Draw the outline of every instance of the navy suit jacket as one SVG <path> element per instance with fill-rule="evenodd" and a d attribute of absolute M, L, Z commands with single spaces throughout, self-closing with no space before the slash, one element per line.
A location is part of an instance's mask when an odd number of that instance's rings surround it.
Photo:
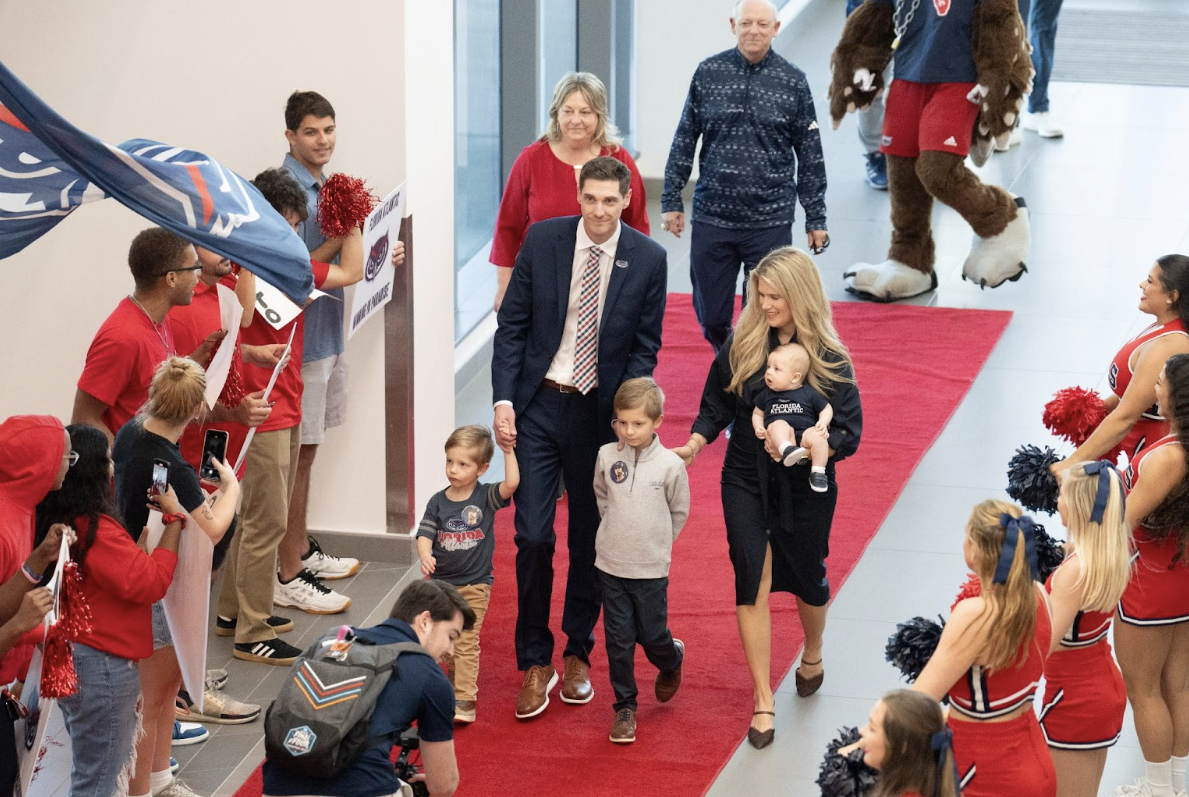
<path fill-rule="evenodd" d="M 510 400 L 519 417 L 541 384 L 560 345 L 569 299 L 579 215 L 545 220 L 532 225 L 521 248 L 498 317 L 498 327 L 494 338 L 492 366 L 493 401 Z M 600 440 L 609 441 L 616 438 L 610 426 L 614 395 L 620 384 L 628 379 L 653 374 L 661 344 L 662 322 L 666 302 L 667 256 L 663 246 L 623 224 L 600 319 L 597 361 Z"/>

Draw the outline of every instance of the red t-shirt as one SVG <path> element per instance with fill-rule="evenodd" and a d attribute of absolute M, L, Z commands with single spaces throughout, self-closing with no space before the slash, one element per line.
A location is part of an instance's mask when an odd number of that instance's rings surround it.
<path fill-rule="evenodd" d="M 292 330 L 296 328 L 293 338 L 289 363 L 280 373 L 268 398 L 273 404 L 272 411 L 267 420 L 256 429 L 258 433 L 289 429 L 301 423 L 301 402 L 304 385 L 301 374 L 302 355 L 304 346 L 304 313 L 300 313 L 294 320 L 278 329 L 269 324 L 262 313 L 256 312 L 250 326 L 242 330 L 240 336 L 241 345 L 267 345 L 288 342 Z M 273 370 L 244 363 L 243 373 L 244 391 L 250 393 L 266 389 Z M 311 259 L 315 286 L 320 287 L 325 283 L 330 265 Z"/>
<path fill-rule="evenodd" d="M 113 435 L 138 412 L 147 399 L 150 385 L 157 366 L 178 351 L 173 338 L 171 321 L 168 315 L 160 325 L 155 325 L 146 312 L 126 296 L 100 327 L 88 351 L 83 372 L 77 384 L 79 389 L 108 406 L 101 418 Z"/>
<path fill-rule="evenodd" d="M 177 347 L 181 352 L 193 352 L 211 332 L 222 328 L 218 291 L 215 286 L 208 286 L 200 282 L 196 288 L 191 305 L 174 307 L 169 314 Z M 198 470 L 206 431 L 212 429 L 226 430 L 229 434 L 226 457 L 230 462 L 235 463 L 246 436 L 248 427 L 235 422 L 188 426 L 178 443 L 183 457 Z M 242 388 L 242 368 L 240 358 L 235 356 L 220 401 L 228 406 L 228 390 L 234 386 L 237 390 Z M 220 279 L 219 283 L 234 291 L 238 281 L 237 275 L 231 274 Z M 239 329 L 228 332 L 240 337 Z"/>

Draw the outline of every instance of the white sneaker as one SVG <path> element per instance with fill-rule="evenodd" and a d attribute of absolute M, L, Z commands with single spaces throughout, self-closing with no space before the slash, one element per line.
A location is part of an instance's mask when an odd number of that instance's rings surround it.
<path fill-rule="evenodd" d="M 296 608 L 311 614 L 327 615 L 343 612 L 351 605 L 351 600 L 347 597 L 331 590 L 323 585 L 315 575 L 304 569 L 288 583 L 281 582 L 278 576 L 274 586 L 274 603 L 279 606 Z"/>
<path fill-rule="evenodd" d="M 1138 778 L 1134 784 L 1130 784 L 1117 787 L 1114 794 L 1120 797 L 1152 797 L 1151 783 L 1145 778 Z"/>
<path fill-rule="evenodd" d="M 1022 125 L 1024 129 L 1035 132 L 1042 138 L 1059 138 L 1064 135 L 1064 131 L 1055 121 L 1050 112 L 1042 112 L 1038 113 L 1025 113 L 1022 118 Z"/>
<path fill-rule="evenodd" d="M 317 577 L 324 580 L 333 580 L 346 578 L 355 574 L 360 569 L 360 561 L 354 558 L 332 556 L 325 553 L 315 539 L 310 535 L 309 540 L 309 551 L 302 559 L 302 566 Z"/>
<path fill-rule="evenodd" d="M 1019 145 L 1022 141 L 1023 137 L 1021 128 L 1017 125 L 1010 133 L 1002 143 L 997 139 L 994 145 L 995 152 L 1007 152 L 1011 147 Z"/>
<path fill-rule="evenodd" d="M 201 797 L 197 793 L 192 790 L 176 777 L 171 784 L 164 789 L 155 793 L 154 797 Z"/>

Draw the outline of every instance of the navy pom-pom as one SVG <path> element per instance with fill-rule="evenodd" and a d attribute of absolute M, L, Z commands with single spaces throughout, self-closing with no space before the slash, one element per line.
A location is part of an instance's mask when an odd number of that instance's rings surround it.
<path fill-rule="evenodd" d="M 817 782 L 821 790 L 822 797 L 864 797 L 873 789 L 879 772 L 863 763 L 863 751 L 860 747 L 845 756 L 838 755 L 838 750 L 859 741 L 859 734 L 856 727 L 843 727 L 839 732 L 839 737 L 829 743 L 826 754 L 820 767 Z"/>
<path fill-rule="evenodd" d="M 939 614 L 938 619 L 940 623 L 918 616 L 897 625 L 896 630 L 889 638 L 885 650 L 886 660 L 897 668 L 908 683 L 913 683 L 921 673 L 936 649 L 944 626 L 944 621 Z"/>
<path fill-rule="evenodd" d="M 1007 494 L 1016 500 L 1028 510 L 1054 514 L 1057 510 L 1056 504 L 1059 486 L 1056 477 L 1050 470 L 1050 466 L 1065 459 L 1056 454 L 1052 448 L 1046 446 L 1043 450 L 1033 445 L 1026 445 L 1019 447 L 1009 462 L 1007 471 L 1008 481 Z"/>
<path fill-rule="evenodd" d="M 1059 567 L 1065 558 L 1065 550 L 1061 541 L 1054 538 L 1048 534 L 1043 525 L 1034 523 L 1038 562 L 1039 580 L 1043 582 L 1047 581 L 1049 575 Z"/>

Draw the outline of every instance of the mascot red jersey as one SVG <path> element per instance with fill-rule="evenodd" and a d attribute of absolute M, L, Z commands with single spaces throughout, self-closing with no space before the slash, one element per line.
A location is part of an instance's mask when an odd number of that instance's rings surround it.
<path fill-rule="evenodd" d="M 956 210 L 974 229 L 975 243 L 964 264 L 963 277 L 988 288 L 1022 276 L 1029 245 L 1028 214 L 1023 200 L 996 186 L 986 185 L 963 163 L 968 154 L 981 166 L 996 141 L 1005 142 L 1015 124 L 1024 95 L 1030 92 L 1033 71 L 1024 26 L 1015 0 L 866 0 L 848 19 L 831 61 L 830 113 L 836 129 L 844 114 L 867 106 L 884 88 L 882 75 L 894 56 L 894 79 L 888 88 L 881 151 L 886 154 L 893 232 L 887 260 L 877 264 L 858 263 L 844 274 L 848 290 L 875 301 L 895 301 L 937 288 L 931 214 L 934 198 Z"/>

